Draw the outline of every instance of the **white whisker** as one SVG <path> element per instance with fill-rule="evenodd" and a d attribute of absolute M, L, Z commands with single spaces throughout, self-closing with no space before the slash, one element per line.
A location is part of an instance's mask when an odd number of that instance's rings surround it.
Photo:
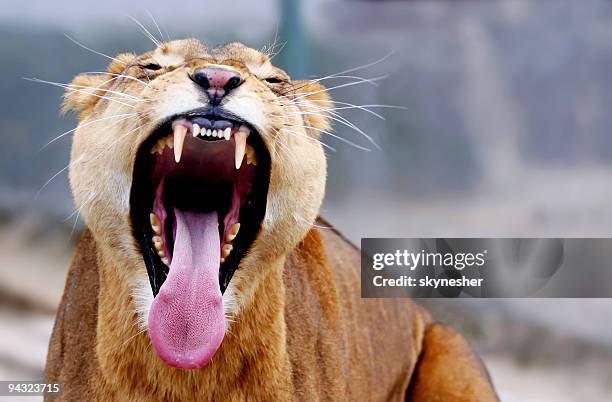
<path fill-rule="evenodd" d="M 158 47 L 161 46 L 161 42 L 155 38 L 155 36 L 150 33 L 148 29 L 134 17 L 133 16 L 129 16 L 129 18 L 139 26 L 144 34 Z"/>
<path fill-rule="evenodd" d="M 344 117 L 336 113 L 332 112 L 328 112 L 328 115 L 323 114 L 315 112 L 302 112 L 302 114 L 307 115 L 317 115 L 328 118 L 339 123 L 348 127 L 354 130 L 365 137 L 370 143 L 380 150 L 380 148 L 376 142 L 372 139 L 373 138 L 364 132 L 364 131 Z"/>
<path fill-rule="evenodd" d="M 284 127 L 279 130 L 279 131 L 283 131 L 291 134 L 295 134 L 299 136 L 303 137 L 309 140 L 317 142 L 324 147 L 329 149 L 334 152 L 336 152 L 336 149 L 329 145 L 321 141 L 302 133 L 297 131 L 291 130 L 285 127 Z"/>
<path fill-rule="evenodd" d="M 148 9 L 145 9 L 145 11 L 154 24 L 160 36 L 161 41 L 165 41 L 164 36 L 156 20 L 152 14 Z"/>
<path fill-rule="evenodd" d="M 127 114 L 122 114 L 96 119 L 80 125 L 57 136 L 45 144 L 39 151 L 39 152 L 43 150 L 51 144 L 65 136 L 75 131 L 79 128 L 88 126 L 97 122 L 111 119 L 118 118 L 117 123 L 128 119 L 129 118 L 137 115 L 137 113 L 129 113 Z"/>
<path fill-rule="evenodd" d="M 73 88 L 66 84 L 59 83 L 43 80 L 36 78 L 23 78 L 26 80 L 34 82 L 46 84 L 59 87 L 70 91 L 84 93 L 98 98 L 103 99 L 121 104 L 128 107 L 135 108 L 135 106 L 110 97 L 100 95 L 81 89 Z M 96 90 L 98 89 L 93 89 Z"/>
<path fill-rule="evenodd" d="M 367 64 L 351 68 L 348 69 L 334 74 L 329 75 L 326 77 L 333 77 L 350 73 L 361 70 L 366 69 L 382 62 L 389 58 L 390 56 L 394 54 L 394 51 L 391 51 L 381 58 L 373 62 L 367 63 Z"/>
<path fill-rule="evenodd" d="M 135 77 L 127 75 L 121 74 L 117 74 L 101 71 L 90 71 L 82 73 L 85 74 L 92 74 L 107 75 L 115 77 L 113 80 L 109 80 L 105 82 L 110 82 L 116 79 L 123 78 L 133 80 L 142 84 L 148 87 L 150 87 L 151 86 L 147 83 Z"/>
<path fill-rule="evenodd" d="M 58 176 L 69 168 L 73 162 L 70 163 L 66 165 L 66 166 L 56 173 L 42 185 L 43 186 L 39 189 L 34 198 L 36 200 L 38 199 L 41 193 L 51 181 L 52 181 Z M 76 160 L 79 161 L 81 160 L 83 156 L 82 155 Z"/>
<path fill-rule="evenodd" d="M 282 95 L 278 97 L 280 98 L 289 97 L 293 100 L 297 100 L 301 99 L 320 93 L 325 92 L 329 92 L 333 90 L 352 86 L 360 84 L 366 83 L 366 81 L 355 81 L 351 82 L 315 91 L 301 93 L 297 96 L 294 94 Z M 388 75 L 382 75 L 384 76 L 375 77 L 367 81 L 377 81 L 382 80 L 388 77 Z"/>
<path fill-rule="evenodd" d="M 303 128 L 310 129 L 326 134 L 341 141 L 353 146 L 359 149 L 370 152 L 372 150 L 371 149 L 361 146 L 355 143 L 340 136 L 334 134 L 328 131 L 311 126 L 303 125 L 290 125 L 293 127 L 299 127 Z"/>
<path fill-rule="evenodd" d="M 68 38 L 71 41 L 82 48 L 89 51 L 101 56 L 120 63 L 124 65 L 126 64 L 126 63 L 116 58 L 110 56 L 98 51 L 92 49 L 84 45 L 66 34 L 63 35 Z"/>
<path fill-rule="evenodd" d="M 371 85 L 376 86 L 378 85 L 376 81 L 372 81 L 372 79 L 357 76 L 347 75 L 330 75 L 332 76 L 328 76 L 310 80 L 308 81 L 313 82 L 319 82 L 330 79 L 354 79 L 358 82 L 370 83 Z"/>

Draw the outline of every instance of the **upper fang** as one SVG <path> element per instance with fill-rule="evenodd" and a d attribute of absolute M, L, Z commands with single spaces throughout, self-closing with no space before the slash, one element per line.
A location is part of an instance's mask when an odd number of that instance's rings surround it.
<path fill-rule="evenodd" d="M 175 160 L 178 164 L 181 158 L 184 141 L 188 130 L 186 127 L 181 124 L 177 124 L 173 129 L 174 133 L 174 152 Z"/>

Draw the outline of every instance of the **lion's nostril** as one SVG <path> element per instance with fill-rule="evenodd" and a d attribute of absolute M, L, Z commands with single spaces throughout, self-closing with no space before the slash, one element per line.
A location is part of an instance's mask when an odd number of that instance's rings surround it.
<path fill-rule="evenodd" d="M 193 81 L 206 90 L 209 97 L 213 102 L 218 102 L 232 90 L 236 88 L 242 84 L 242 79 L 239 73 L 235 71 L 227 69 L 214 67 L 207 67 L 195 71 L 192 77 Z"/>
<path fill-rule="evenodd" d="M 229 91 L 237 87 L 241 84 L 241 80 L 239 76 L 236 75 L 236 76 L 231 77 L 224 86 L 225 91 Z"/>
<path fill-rule="evenodd" d="M 204 70 L 198 70 L 193 74 L 192 78 L 194 82 L 200 86 L 205 89 L 207 89 L 210 87 L 210 83 L 208 79 L 208 77 Z"/>

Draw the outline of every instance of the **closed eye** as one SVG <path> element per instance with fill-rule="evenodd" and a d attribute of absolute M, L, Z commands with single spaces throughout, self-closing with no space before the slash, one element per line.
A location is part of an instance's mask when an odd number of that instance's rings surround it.
<path fill-rule="evenodd" d="M 284 82 L 284 80 L 280 78 L 276 77 L 268 77 L 270 78 L 265 78 L 264 81 L 270 84 L 276 84 Z"/>
<path fill-rule="evenodd" d="M 161 69 L 162 67 L 158 64 L 152 63 L 148 63 L 148 64 L 141 66 L 144 69 L 150 70 L 152 71 L 156 71 Z"/>

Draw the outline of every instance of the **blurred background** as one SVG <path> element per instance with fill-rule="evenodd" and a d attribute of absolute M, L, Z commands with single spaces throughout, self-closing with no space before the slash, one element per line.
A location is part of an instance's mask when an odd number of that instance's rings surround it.
<path fill-rule="evenodd" d="M 48 341 L 71 253 L 82 228 L 65 178 L 71 139 L 69 134 L 44 147 L 51 139 L 75 127 L 73 116 L 59 117 L 62 89 L 22 79 L 32 77 L 66 84 L 79 72 L 104 70 L 108 60 L 76 45 L 66 35 L 92 49 L 111 55 L 124 51 L 143 52 L 153 46 L 130 15 L 159 37 L 153 16 L 164 35 L 173 38 L 192 36 L 214 45 L 234 40 L 278 53 L 274 60 L 296 79 L 326 77 L 323 81 L 336 101 L 359 105 L 393 105 L 403 109 L 370 107 L 385 120 L 357 108 L 337 111 L 360 130 L 338 123 L 334 133 L 345 141 L 324 134 L 329 162 L 328 192 L 321 214 L 358 244 L 360 237 L 459 237 L 463 236 L 568 237 L 609 237 L 612 233 L 612 142 L 610 116 L 612 102 L 612 3 L 606 0 L 560 1 L 368 1 L 362 0 L 174 1 L 150 0 L 144 3 L 109 0 L 103 2 L 7 0 L 0 9 L 0 106 L 0 339 L 0 380 L 40 380 Z M 503 401 L 607 401 L 612 393 L 612 301 L 604 299 L 493 299 L 485 300 L 422 300 L 437 318 L 460 327 L 483 356 Z M 365 65 L 347 74 L 353 79 L 328 76 Z M 386 76 L 372 83 L 362 80 Z M 371 135 L 379 150 L 363 134 Z"/>

